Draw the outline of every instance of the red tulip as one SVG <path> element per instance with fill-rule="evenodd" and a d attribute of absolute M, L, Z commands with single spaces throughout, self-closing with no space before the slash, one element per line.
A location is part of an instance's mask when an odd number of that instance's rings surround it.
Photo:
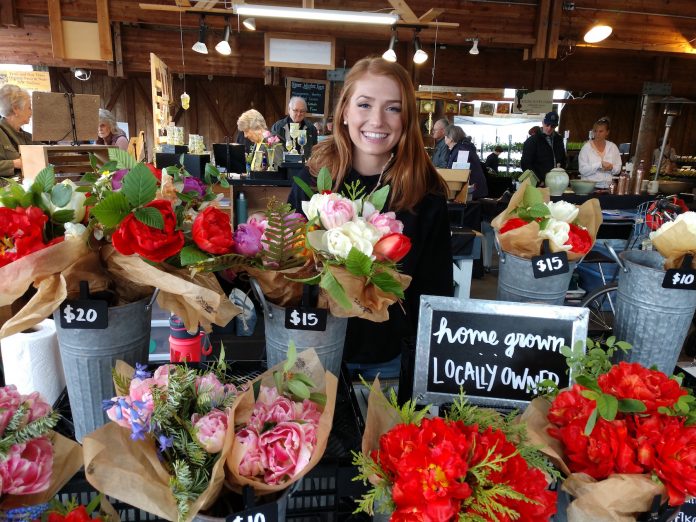
<path fill-rule="evenodd" d="M 398 262 L 411 250 L 411 240 L 406 236 L 399 233 L 391 233 L 382 237 L 375 245 L 373 249 L 373 253 L 378 261 L 387 261 Z"/>

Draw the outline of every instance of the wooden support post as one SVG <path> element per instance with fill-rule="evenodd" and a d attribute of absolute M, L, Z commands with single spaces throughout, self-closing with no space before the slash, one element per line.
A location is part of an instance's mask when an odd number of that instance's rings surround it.
<path fill-rule="evenodd" d="M 563 1 L 557 0 L 552 3 L 550 17 L 550 28 L 548 36 L 548 44 L 546 54 L 547 59 L 557 59 L 559 39 L 562 13 L 562 7 Z"/>
<path fill-rule="evenodd" d="M 48 0 L 48 6 L 49 24 L 51 36 L 52 48 L 54 58 L 65 58 L 64 41 L 62 22 L 60 0 Z"/>
<path fill-rule="evenodd" d="M 0 25 L 5 26 L 19 26 L 19 19 L 17 15 L 15 0 L 0 0 Z"/>
<path fill-rule="evenodd" d="M 56 67 L 48 67 L 49 75 L 49 79 L 51 88 L 51 92 L 59 92 L 60 81 L 59 80 L 60 70 Z"/>
<path fill-rule="evenodd" d="M 147 107 L 151 107 L 152 102 L 151 98 L 137 79 L 134 79 L 134 84 L 136 88 L 135 90 L 138 92 L 145 103 Z"/>
<path fill-rule="evenodd" d="M 58 80 L 60 84 L 64 89 L 66 93 L 74 94 L 73 88 L 70 84 L 65 78 L 62 72 L 59 72 L 57 75 Z"/>
<path fill-rule="evenodd" d="M 99 50 L 101 59 L 107 61 L 113 61 L 113 53 L 111 27 L 108 0 L 96 0 L 97 21 L 99 36 Z"/>
<path fill-rule="evenodd" d="M 649 172 L 649 167 L 652 163 L 652 153 L 656 145 L 659 130 L 657 126 L 660 120 L 659 115 L 662 106 L 657 103 L 653 103 L 660 97 L 651 95 L 644 95 L 642 101 L 642 109 L 635 151 L 633 170 L 631 174 L 631 182 L 635 180 L 634 173 L 641 160 L 644 160 Z"/>
<path fill-rule="evenodd" d="M 546 56 L 547 41 L 548 35 L 550 10 L 551 6 L 551 0 L 539 0 L 535 29 L 536 40 L 532 48 L 531 59 L 544 59 Z"/>
<path fill-rule="evenodd" d="M 120 22 L 113 22 L 113 54 L 112 61 L 108 62 L 107 66 L 108 76 L 115 77 L 124 78 L 125 76 L 123 65 L 122 40 L 122 26 Z"/>

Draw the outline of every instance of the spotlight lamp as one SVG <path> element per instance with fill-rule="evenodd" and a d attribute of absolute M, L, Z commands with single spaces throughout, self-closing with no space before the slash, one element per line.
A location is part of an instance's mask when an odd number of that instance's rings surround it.
<path fill-rule="evenodd" d="M 76 68 L 78 69 L 74 69 L 74 77 L 79 80 L 82 81 L 86 81 L 90 79 L 91 77 L 91 72 L 92 71 L 81 68 Z"/>
<path fill-rule="evenodd" d="M 230 32 L 230 26 L 226 25 L 223 39 L 215 46 L 215 50 L 220 54 L 226 56 L 231 55 L 231 48 L 229 44 Z"/>
<path fill-rule="evenodd" d="M 478 38 L 474 38 L 473 40 L 472 38 L 473 43 L 472 47 L 469 52 L 469 54 L 474 55 L 478 55 L 479 53 L 478 45 L 479 41 Z"/>
<path fill-rule="evenodd" d="M 192 46 L 192 51 L 202 54 L 208 54 L 208 50 L 205 43 L 207 28 L 205 24 L 204 18 L 201 18 L 201 21 L 199 31 L 199 38 L 197 42 Z"/>
<path fill-rule="evenodd" d="M 397 58 L 395 51 L 395 47 L 397 42 L 398 42 L 398 38 L 396 30 L 392 30 L 392 35 L 389 44 L 388 50 L 383 53 L 382 57 L 386 60 L 390 62 L 396 62 Z"/>
<path fill-rule="evenodd" d="M 244 27 L 251 31 L 255 31 L 256 29 L 256 23 L 255 18 L 245 18 L 242 23 Z"/>
<path fill-rule="evenodd" d="M 612 33 L 613 29 L 611 26 L 603 24 L 594 24 L 585 34 L 583 38 L 586 43 L 597 43 L 602 41 L 609 37 Z"/>
<path fill-rule="evenodd" d="M 414 44 L 415 52 L 413 56 L 413 62 L 416 64 L 421 64 L 425 62 L 428 58 L 427 53 L 422 49 L 421 44 L 416 32 L 416 34 L 414 37 Z"/>

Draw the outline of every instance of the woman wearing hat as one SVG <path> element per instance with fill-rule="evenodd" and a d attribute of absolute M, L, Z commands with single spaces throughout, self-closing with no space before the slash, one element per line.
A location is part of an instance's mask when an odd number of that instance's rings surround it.
<path fill-rule="evenodd" d="M 521 164 L 522 171 L 532 170 L 542 183 L 547 173 L 553 168 L 559 165 L 564 168 L 566 164 L 566 155 L 563 140 L 559 134 L 554 132 L 559 122 L 558 114 L 554 112 L 549 112 L 545 116 L 542 122 L 541 131 L 530 136 L 524 143 Z"/>

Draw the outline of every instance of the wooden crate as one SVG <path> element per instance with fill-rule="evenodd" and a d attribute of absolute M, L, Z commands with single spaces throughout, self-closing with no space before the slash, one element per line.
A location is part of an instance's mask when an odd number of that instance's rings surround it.
<path fill-rule="evenodd" d="M 57 180 L 70 179 L 77 182 L 84 173 L 93 171 L 88 154 L 93 153 L 99 160 L 101 165 L 108 162 L 108 146 L 102 145 L 81 145 L 77 146 L 61 145 L 20 145 L 20 153 L 22 161 L 24 180 L 33 180 L 40 171 L 49 165 L 53 165 Z"/>
<path fill-rule="evenodd" d="M 437 169 L 439 173 L 447 183 L 449 191 L 448 198 L 461 202 L 466 202 L 467 198 L 470 172 L 470 169 Z"/>

